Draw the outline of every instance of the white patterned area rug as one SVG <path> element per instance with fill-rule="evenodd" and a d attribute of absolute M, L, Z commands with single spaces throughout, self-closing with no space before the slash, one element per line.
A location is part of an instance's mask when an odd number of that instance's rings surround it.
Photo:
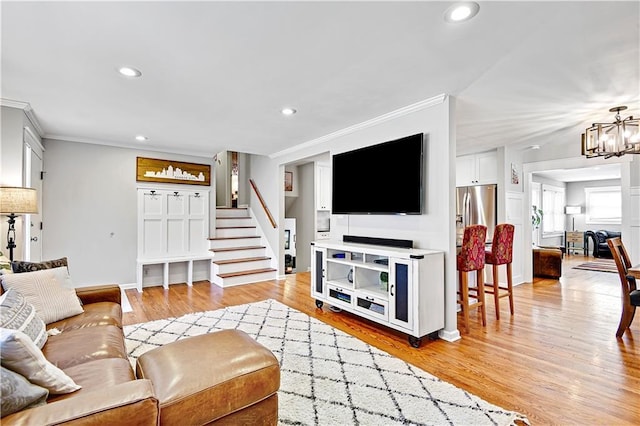
<path fill-rule="evenodd" d="M 185 337 L 207 333 L 222 329 L 238 329 L 243 330 L 272 351 L 281 364 L 281 386 L 279 392 L 279 425 L 406 425 L 410 424 L 433 425 L 513 425 L 519 419 L 524 425 L 529 423 L 524 415 L 502 409 L 433 376 L 360 340 L 307 315 L 274 300 L 259 302 L 133 325 L 124 327 L 128 354 L 132 362 L 144 352 Z"/>

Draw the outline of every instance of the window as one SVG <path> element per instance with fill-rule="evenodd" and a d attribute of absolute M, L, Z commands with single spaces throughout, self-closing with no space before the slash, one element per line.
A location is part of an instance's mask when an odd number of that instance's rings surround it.
<path fill-rule="evenodd" d="M 565 189 L 561 187 L 556 187 L 551 185 L 543 184 L 542 189 L 543 194 L 542 201 L 542 206 L 543 214 L 542 223 L 543 235 L 548 236 L 552 234 L 562 234 L 565 229 L 565 218 L 563 209 L 565 204 Z"/>
<path fill-rule="evenodd" d="M 585 188 L 586 210 L 586 217 L 585 219 L 587 224 L 621 224 L 621 187 L 615 186 L 613 187 L 597 187 Z"/>

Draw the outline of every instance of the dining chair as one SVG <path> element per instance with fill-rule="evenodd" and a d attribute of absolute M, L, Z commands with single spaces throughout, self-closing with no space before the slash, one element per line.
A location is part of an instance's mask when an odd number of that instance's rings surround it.
<path fill-rule="evenodd" d="M 606 240 L 608 244 L 616 265 L 621 283 L 621 290 L 622 312 L 620 322 L 615 336 L 619 339 L 630 326 L 634 317 L 636 306 L 640 305 L 640 290 L 637 289 L 635 277 L 628 275 L 628 270 L 632 265 L 628 253 L 625 248 L 620 237 L 616 237 Z"/>
<path fill-rule="evenodd" d="M 474 307 L 479 309 L 481 313 L 482 326 L 486 326 L 486 306 L 484 294 L 485 241 L 486 237 L 487 227 L 483 225 L 473 225 L 465 227 L 462 244 L 460 251 L 457 255 L 457 269 L 459 276 L 459 280 L 458 303 L 460 304 L 465 324 L 465 332 L 469 333 L 469 310 Z M 474 294 L 470 295 L 469 291 L 468 274 L 474 270 L 476 274 L 477 290 Z M 475 302 L 470 302 L 471 298 L 475 299 Z"/>
<path fill-rule="evenodd" d="M 514 307 L 512 277 L 513 244 L 515 227 L 511 224 L 503 223 L 496 226 L 493 237 L 491 250 L 486 250 L 485 255 L 485 263 L 492 265 L 493 283 L 485 283 L 484 288 L 486 293 L 493 294 L 496 314 L 496 319 L 500 320 L 500 314 L 499 299 L 503 297 L 508 297 L 511 316 L 514 315 Z M 505 286 L 500 286 L 498 268 L 499 265 L 505 265 L 507 282 Z"/>

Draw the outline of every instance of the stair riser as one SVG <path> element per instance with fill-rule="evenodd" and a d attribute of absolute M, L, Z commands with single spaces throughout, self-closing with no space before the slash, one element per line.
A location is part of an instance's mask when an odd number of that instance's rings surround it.
<path fill-rule="evenodd" d="M 235 227 L 250 226 L 255 225 L 252 218 L 230 218 L 226 219 L 216 218 L 216 226 L 229 227 Z"/>
<path fill-rule="evenodd" d="M 276 271 L 273 272 L 267 272 L 243 276 L 232 277 L 223 279 L 218 276 L 213 276 L 213 283 L 221 287 L 228 287 L 235 286 L 263 281 L 276 280 Z"/>
<path fill-rule="evenodd" d="M 216 216 L 217 218 L 226 217 L 245 217 L 249 216 L 247 209 L 217 209 L 216 212 Z"/>
<path fill-rule="evenodd" d="M 261 245 L 261 238 L 240 238 L 236 239 L 214 240 L 209 240 L 209 248 L 224 248 L 250 246 L 254 246 Z"/>
<path fill-rule="evenodd" d="M 238 272 L 249 270 L 262 269 L 271 267 L 271 263 L 270 259 L 261 260 L 248 262 L 242 262 L 226 264 L 219 265 L 212 263 L 212 269 L 214 274 L 222 274 Z"/>
<path fill-rule="evenodd" d="M 247 236 L 252 236 L 256 235 L 256 228 L 233 228 L 229 229 L 216 229 L 216 237 L 219 238 L 240 237 Z"/>
<path fill-rule="evenodd" d="M 244 258 L 257 257 L 265 256 L 265 251 L 264 247 L 259 249 L 254 249 L 238 250 L 228 251 L 214 252 L 213 260 L 224 260 Z"/>

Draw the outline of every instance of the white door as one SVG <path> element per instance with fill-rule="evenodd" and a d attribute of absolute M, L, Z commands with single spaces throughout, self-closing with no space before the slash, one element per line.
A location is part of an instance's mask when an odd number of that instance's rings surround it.
<path fill-rule="evenodd" d="M 42 181 L 43 161 L 39 153 L 32 149 L 32 146 L 36 146 L 33 141 L 28 140 L 33 137 L 28 132 L 25 132 L 25 186 L 36 189 L 38 198 L 37 202 L 38 210 L 38 214 L 25 215 L 25 240 L 30 243 L 25 245 L 24 259 L 34 262 L 38 262 L 42 260 L 42 215 L 43 211 L 42 200 Z"/>

